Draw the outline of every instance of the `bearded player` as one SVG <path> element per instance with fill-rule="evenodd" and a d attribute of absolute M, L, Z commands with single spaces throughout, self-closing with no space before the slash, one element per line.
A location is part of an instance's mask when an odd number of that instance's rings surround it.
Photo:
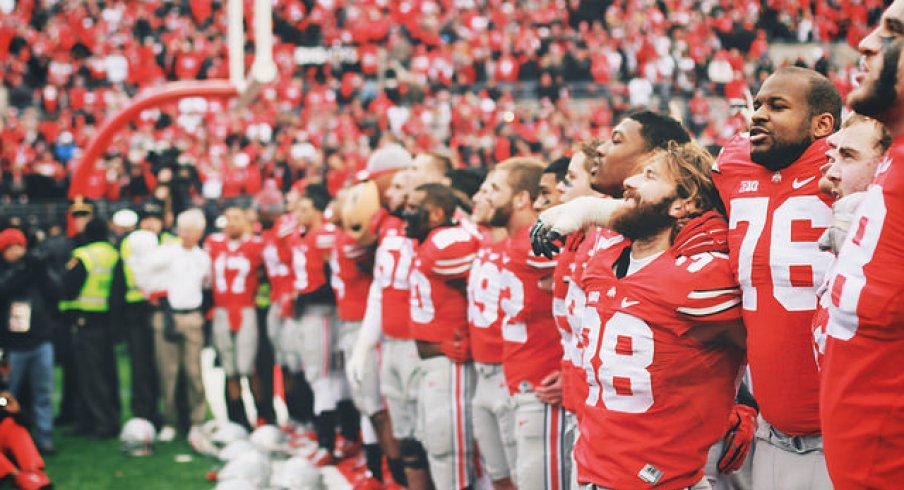
<path fill-rule="evenodd" d="M 563 441 L 564 414 L 560 404 L 560 387 L 553 387 L 555 375 L 560 369 L 562 350 L 559 335 L 552 316 L 552 297 L 548 288 L 541 288 L 541 281 L 550 284 L 556 261 L 533 255 L 530 248 L 529 231 L 536 218 L 532 203 L 537 199 L 539 181 L 544 168 L 540 161 L 524 158 L 513 158 L 498 164 L 488 178 L 489 190 L 487 199 L 494 209 L 488 225 L 506 228 L 509 237 L 504 248 L 500 270 L 500 312 L 503 316 L 501 327 L 503 342 L 502 363 L 507 386 L 515 404 L 516 486 L 522 490 L 539 488 L 560 489 L 567 485 L 566 455 Z"/>
<path fill-rule="evenodd" d="M 639 172 L 625 180 L 624 204 L 611 216 L 610 227 L 623 236 L 599 242 L 582 278 L 587 298 L 583 321 L 588 332 L 586 375 L 590 385 L 580 423 L 581 434 L 575 449 L 579 482 L 589 488 L 709 488 L 703 472 L 709 449 L 722 435 L 736 394 L 736 384 L 743 362 L 744 329 L 740 319 L 740 291 L 729 264 L 726 246 L 727 224 L 718 212 L 719 199 L 709 175 L 712 160 L 708 153 L 692 144 L 674 145 L 651 159 Z"/>
<path fill-rule="evenodd" d="M 452 189 L 440 184 L 425 184 L 416 188 L 408 198 L 404 214 L 406 235 L 418 243 L 410 275 L 410 300 L 411 330 L 416 342 L 422 375 L 418 411 L 418 433 L 428 455 L 431 477 L 436 488 L 458 490 L 471 487 L 476 482 L 475 455 L 470 401 L 474 391 L 475 378 L 468 337 L 466 282 L 479 245 L 477 239 L 452 219 L 458 202 Z"/>
<path fill-rule="evenodd" d="M 841 98 L 831 81 L 811 70 L 790 67 L 778 70 L 766 80 L 755 99 L 750 132 L 736 136 L 726 145 L 713 168 L 713 177 L 729 216 L 729 243 L 731 263 L 743 293 L 743 315 L 748 334 L 748 354 L 753 392 L 760 407 L 762 420 L 757 430 L 758 443 L 753 459 L 753 481 L 755 488 L 790 489 L 817 489 L 830 487 L 823 454 L 818 404 L 819 380 L 811 345 L 810 324 L 816 308 L 816 291 L 833 256 L 819 249 L 817 241 L 832 221 L 831 198 L 819 192 L 820 169 L 826 161 L 826 139 L 840 124 Z"/>
<path fill-rule="evenodd" d="M 826 457 L 832 479 L 837 488 L 899 488 L 904 477 L 904 430 L 900 415 L 904 409 L 904 375 L 899 365 L 904 349 L 904 284 L 901 280 L 904 270 L 904 152 L 901 137 L 904 133 L 904 91 L 901 86 L 904 39 L 904 2 L 897 0 L 883 14 L 879 26 L 859 44 L 865 70 L 860 77 L 861 85 L 848 95 L 848 102 L 857 113 L 875 118 L 888 128 L 893 142 L 885 156 L 878 164 L 873 181 L 852 220 L 851 229 L 840 251 L 827 285 L 830 296 L 828 334 L 822 377 L 821 398 Z"/>
<path fill-rule="evenodd" d="M 501 263 L 507 235 L 504 227 L 488 226 L 494 210 L 487 199 L 490 190 L 489 175 L 473 198 L 474 206 L 471 218 L 481 230 L 479 248 L 468 278 L 468 320 L 471 351 L 477 374 L 477 380 L 472 405 L 474 432 L 487 473 L 495 490 L 514 490 L 513 475 L 515 464 L 514 417 L 514 405 L 507 389 L 502 366 L 502 344 L 501 323 L 503 314 L 500 309 Z"/>
<path fill-rule="evenodd" d="M 604 243 L 617 238 L 613 232 L 604 228 L 593 229 L 592 226 L 605 227 L 610 213 L 621 205 L 617 202 L 593 196 L 578 196 L 566 203 L 543 212 L 532 232 L 532 241 L 538 253 L 551 254 L 556 242 L 566 235 L 565 248 L 559 260 L 568 260 L 570 254 L 574 254 L 572 274 L 565 300 L 565 314 L 575 333 L 577 353 L 572 353 L 572 359 L 580 361 L 582 370 L 588 361 L 581 345 L 591 333 L 581 326 L 580 318 L 586 298 L 582 286 L 582 275 L 597 243 Z M 666 149 L 672 143 L 684 144 L 690 140 L 688 133 L 678 121 L 666 115 L 642 111 L 628 116 L 616 126 L 610 139 L 592 149 L 591 186 L 596 193 L 618 197 L 622 196 L 622 182 L 658 151 Z M 743 385 L 738 394 L 738 402 L 728 421 L 724 440 L 714 445 L 706 469 L 709 482 L 716 488 L 727 488 L 735 482 L 742 488 L 748 485 L 749 475 L 744 472 L 726 477 L 729 473 L 736 471 L 745 463 L 756 426 L 756 405 Z M 574 376 L 571 396 L 583 400 L 586 396 L 586 382 L 581 376 Z M 589 229 L 589 236 L 582 239 L 580 229 Z"/>
<path fill-rule="evenodd" d="M 245 211 L 236 207 L 230 207 L 223 212 L 227 222 L 222 232 L 211 235 L 205 242 L 204 247 L 212 261 L 213 302 L 212 339 L 226 376 L 227 408 L 232 421 L 250 427 L 241 397 L 240 377 L 252 375 L 257 351 L 258 335 L 255 299 L 259 280 L 258 274 L 262 265 L 263 242 L 257 237 L 250 234 L 250 226 Z"/>

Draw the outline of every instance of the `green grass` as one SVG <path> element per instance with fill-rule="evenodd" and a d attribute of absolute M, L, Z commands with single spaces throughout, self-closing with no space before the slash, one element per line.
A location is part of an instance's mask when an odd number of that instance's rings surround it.
<path fill-rule="evenodd" d="M 211 489 L 213 484 L 205 480 L 205 474 L 217 464 L 215 460 L 195 453 L 182 436 L 172 443 L 156 443 L 154 454 L 146 457 L 131 457 L 120 451 L 118 439 L 100 441 L 95 439 L 66 435 L 66 429 L 57 429 L 54 434 L 58 453 L 45 459 L 46 469 L 56 488 L 64 490 L 75 489 L 97 490 L 116 489 L 166 490 L 173 489 Z M 129 405 L 130 382 L 128 360 L 124 349 L 121 345 L 117 350 L 124 421 L 131 417 Z M 55 403 L 60 402 L 61 372 L 57 367 Z M 191 454 L 192 460 L 186 463 L 179 463 L 174 460 L 180 454 Z"/>

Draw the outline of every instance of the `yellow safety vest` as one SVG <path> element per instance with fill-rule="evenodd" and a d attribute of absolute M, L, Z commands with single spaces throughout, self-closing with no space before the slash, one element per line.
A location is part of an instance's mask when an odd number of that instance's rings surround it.
<path fill-rule="evenodd" d="M 268 308 L 270 305 L 270 284 L 265 281 L 259 284 L 258 290 L 255 299 L 257 308 Z"/>
<path fill-rule="evenodd" d="M 73 256 L 81 261 L 87 273 L 86 277 L 78 296 L 71 304 L 72 309 L 85 312 L 109 312 L 109 301 L 114 267 L 120 255 L 111 244 L 104 242 L 95 242 L 78 248 L 73 251 Z"/>
<path fill-rule="evenodd" d="M 124 238 L 120 246 L 120 256 L 124 264 L 122 264 L 126 287 L 125 300 L 128 303 L 137 303 L 145 300 L 144 294 L 137 287 L 133 270 L 128 264 L 127 258 L 131 257 L 133 252 L 130 240 L 131 234 Z M 173 235 L 168 232 L 163 232 L 160 236 L 160 244 L 175 243 L 179 241 L 178 237 Z"/>

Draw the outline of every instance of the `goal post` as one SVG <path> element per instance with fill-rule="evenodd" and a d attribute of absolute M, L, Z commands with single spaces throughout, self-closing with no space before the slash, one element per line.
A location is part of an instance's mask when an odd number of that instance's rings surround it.
<path fill-rule="evenodd" d="M 244 63 L 244 46 L 245 42 L 243 0 L 227 0 L 227 39 L 229 55 L 229 79 L 178 81 L 143 90 L 116 113 L 106 118 L 86 146 L 76 164 L 69 188 L 69 199 L 86 195 L 89 180 L 98 160 L 108 148 L 116 134 L 144 110 L 152 108 L 187 97 L 198 97 L 236 99 L 235 109 L 246 107 L 257 95 L 262 86 L 275 80 L 278 74 L 273 55 L 272 0 L 254 0 L 253 25 L 255 44 L 255 53 L 250 72 L 246 78 Z"/>

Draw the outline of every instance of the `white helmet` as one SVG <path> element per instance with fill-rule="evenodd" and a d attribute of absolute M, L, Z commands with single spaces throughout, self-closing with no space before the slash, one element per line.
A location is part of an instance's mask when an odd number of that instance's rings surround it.
<path fill-rule="evenodd" d="M 245 439 L 240 439 L 231 442 L 218 452 L 218 458 L 222 461 L 227 462 L 235 459 L 247 452 L 252 452 L 257 451 L 256 447 L 249 441 Z"/>
<path fill-rule="evenodd" d="M 288 436 L 282 431 L 274 425 L 267 424 L 259 427 L 254 430 L 250 436 L 250 442 L 259 450 L 265 453 L 271 453 L 279 451 L 285 448 L 288 441 Z"/>
<path fill-rule="evenodd" d="M 218 421 L 213 425 L 212 436 L 212 441 L 219 447 L 224 447 L 233 441 L 248 438 L 248 431 L 242 426 L 236 423 L 229 421 Z"/>
<path fill-rule="evenodd" d="M 251 483 L 243 480 L 228 480 L 218 482 L 214 489 L 215 490 L 257 490 L 258 487 Z"/>
<path fill-rule="evenodd" d="M 247 439 L 248 433 L 246 429 L 240 425 L 227 421 L 223 421 L 211 420 L 200 426 L 193 427 L 188 436 L 188 440 L 193 449 L 202 454 L 214 457 L 218 457 L 221 450 L 231 442 L 236 440 Z"/>
<path fill-rule="evenodd" d="M 249 451 L 240 455 L 234 459 L 226 463 L 217 475 L 218 481 L 239 480 L 244 480 L 254 485 L 259 488 L 266 486 L 269 480 L 269 470 L 270 462 L 267 457 L 256 451 Z"/>
<path fill-rule="evenodd" d="M 282 463 L 278 466 L 275 465 L 270 483 L 270 488 L 281 490 L 321 490 L 323 487 L 323 482 L 319 469 L 314 466 L 308 459 L 296 456 Z"/>
<path fill-rule="evenodd" d="M 156 430 L 151 422 L 142 418 L 132 418 L 122 428 L 119 436 L 121 450 L 133 456 L 145 456 L 150 455 L 153 451 L 153 445 L 156 438 Z"/>

